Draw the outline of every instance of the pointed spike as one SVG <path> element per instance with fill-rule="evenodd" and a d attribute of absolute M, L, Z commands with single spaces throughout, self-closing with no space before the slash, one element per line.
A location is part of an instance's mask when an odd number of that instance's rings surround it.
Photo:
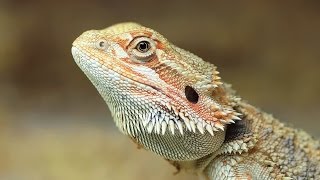
<path fill-rule="evenodd" d="M 168 124 L 170 119 L 169 116 L 165 116 L 164 119 L 167 124 Z"/>
<path fill-rule="evenodd" d="M 227 113 L 223 111 L 220 112 L 222 116 L 227 116 Z"/>
<path fill-rule="evenodd" d="M 156 121 L 155 126 L 155 132 L 158 134 L 160 134 L 161 125 L 159 121 Z"/>
<path fill-rule="evenodd" d="M 172 133 L 173 136 L 174 134 L 174 121 L 173 120 L 169 120 L 169 128 Z"/>
<path fill-rule="evenodd" d="M 197 82 L 197 86 L 204 86 L 208 84 L 211 84 L 211 81 L 207 80 L 202 80 L 204 81 L 199 81 Z M 199 78 L 202 78 L 202 76 L 199 76 Z"/>
<path fill-rule="evenodd" d="M 200 133 L 203 134 L 204 134 L 204 131 L 203 126 L 201 122 L 198 122 L 197 125 L 197 127 Z"/>
<path fill-rule="evenodd" d="M 154 126 L 154 122 L 156 121 L 152 120 L 148 125 L 147 128 L 147 132 L 150 133 L 152 132 Z"/>
<path fill-rule="evenodd" d="M 165 116 L 164 113 L 161 113 L 159 116 L 159 122 L 161 123 L 164 119 Z"/>
<path fill-rule="evenodd" d="M 159 120 L 159 115 L 157 114 L 152 118 L 156 121 L 154 122 L 158 122 Z"/>
<path fill-rule="evenodd" d="M 193 133 L 194 132 L 195 133 L 196 132 L 196 128 L 195 123 L 192 119 L 190 122 L 190 125 Z"/>
<path fill-rule="evenodd" d="M 200 87 L 204 89 L 209 89 L 217 87 L 217 85 L 213 84 L 208 84 L 200 86 Z"/>
<path fill-rule="evenodd" d="M 187 128 L 191 133 L 192 130 L 191 125 L 189 119 L 187 118 L 185 118 L 184 121 Z"/>
<path fill-rule="evenodd" d="M 172 109 L 172 105 L 171 107 L 170 103 L 166 103 L 166 107 L 170 110 Z"/>
<path fill-rule="evenodd" d="M 174 106 L 172 106 L 172 108 L 176 116 L 177 115 L 178 117 L 179 113 L 178 109 Z"/>
<path fill-rule="evenodd" d="M 206 125 L 206 129 L 213 137 L 214 135 L 213 130 L 211 125 L 209 124 Z"/>
<path fill-rule="evenodd" d="M 221 122 L 225 124 L 228 124 L 235 123 L 233 119 L 231 119 L 228 117 L 229 118 L 222 120 L 224 119 L 220 119 L 220 123 Z"/>
<path fill-rule="evenodd" d="M 179 117 L 183 118 L 181 119 L 186 118 L 184 114 L 184 112 L 180 111 L 178 115 L 179 115 Z"/>
<path fill-rule="evenodd" d="M 231 119 L 229 120 L 228 121 L 229 124 L 234 123 L 235 123 L 235 121 Z"/>
<path fill-rule="evenodd" d="M 181 135 L 185 134 L 183 133 L 183 129 L 181 121 L 177 121 L 176 123 L 179 131 L 180 131 Z"/>
<path fill-rule="evenodd" d="M 188 130 L 191 131 L 191 127 L 189 119 L 183 114 L 185 113 L 180 112 L 179 115 L 184 122 Z"/>
<path fill-rule="evenodd" d="M 218 106 L 214 104 L 215 105 L 213 105 L 210 107 L 213 112 L 217 111 L 218 109 L 219 111 L 219 107 Z"/>
<path fill-rule="evenodd" d="M 220 118 L 220 122 L 221 122 L 225 124 L 229 123 L 226 121 L 228 120 L 221 119 Z"/>
<path fill-rule="evenodd" d="M 213 131 L 219 131 L 216 127 L 215 128 L 213 124 L 212 127 Z"/>
<path fill-rule="evenodd" d="M 147 116 L 147 118 L 143 119 L 142 122 L 143 126 L 146 127 L 150 120 L 152 115 L 150 112 Z"/>
<path fill-rule="evenodd" d="M 224 130 L 224 126 L 222 124 L 218 123 L 217 124 L 216 122 L 215 127 L 222 130 L 223 132 Z"/>
<path fill-rule="evenodd" d="M 230 118 L 237 120 L 241 120 L 241 118 L 237 116 L 233 116 Z"/>
<path fill-rule="evenodd" d="M 164 121 L 162 121 L 161 126 L 161 134 L 164 135 L 166 131 L 167 125 L 168 124 Z"/>

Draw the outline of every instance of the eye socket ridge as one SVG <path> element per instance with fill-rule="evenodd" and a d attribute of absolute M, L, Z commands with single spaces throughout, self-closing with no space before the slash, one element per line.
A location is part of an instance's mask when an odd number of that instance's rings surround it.
<path fill-rule="evenodd" d="M 132 40 L 130 44 L 128 49 L 129 51 L 129 53 L 134 60 L 139 61 L 145 62 L 149 61 L 154 57 L 156 49 L 156 43 L 153 39 L 146 37 L 137 37 L 133 40 Z"/>

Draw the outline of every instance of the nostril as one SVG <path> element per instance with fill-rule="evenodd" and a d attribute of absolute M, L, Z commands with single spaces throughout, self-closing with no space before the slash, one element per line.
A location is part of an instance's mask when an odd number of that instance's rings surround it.
<path fill-rule="evenodd" d="M 199 96 L 197 92 L 196 93 L 195 89 L 190 86 L 186 86 L 185 89 L 185 95 L 188 101 L 195 104 L 198 102 Z"/>
<path fill-rule="evenodd" d="M 102 39 L 98 41 L 96 45 L 97 47 L 98 48 L 104 50 L 108 48 L 109 46 L 108 42 L 106 40 Z"/>

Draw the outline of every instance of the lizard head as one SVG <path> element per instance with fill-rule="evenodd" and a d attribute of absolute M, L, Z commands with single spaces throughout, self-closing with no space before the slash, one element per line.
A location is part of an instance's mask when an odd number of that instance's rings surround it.
<path fill-rule="evenodd" d="M 76 62 L 95 86 L 108 105 L 117 126 L 122 132 L 128 135 L 136 142 L 148 149 L 157 153 L 170 160 L 191 160 L 200 158 L 216 151 L 224 141 L 226 124 L 232 123 L 239 118 L 237 113 L 234 109 L 236 98 L 225 90 L 229 87 L 220 81 L 216 67 L 191 53 L 177 47 L 172 44 L 156 31 L 134 23 L 121 23 L 102 30 L 92 30 L 85 32 L 73 42 L 72 53 Z"/>

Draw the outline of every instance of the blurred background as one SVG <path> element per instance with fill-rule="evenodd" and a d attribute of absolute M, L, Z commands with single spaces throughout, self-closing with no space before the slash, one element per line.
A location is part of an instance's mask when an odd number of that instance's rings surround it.
<path fill-rule="evenodd" d="M 161 158 L 144 150 L 138 150 L 135 144 L 118 132 L 114 125 L 107 107 L 94 88 L 73 61 L 70 51 L 72 41 L 85 30 L 104 28 L 118 22 L 134 21 L 157 30 L 178 46 L 191 51 L 218 66 L 224 81 L 231 83 L 241 97 L 286 122 L 303 129 L 319 139 L 320 135 L 320 69 L 320 2 L 315 0 L 303 1 L 293 0 L 288 3 L 281 1 L 200 1 L 189 2 L 182 0 L 143 1 L 74 0 L 54 1 L 44 0 L 40 1 L 0 0 L 0 179 L 13 180 L 99 179 L 178 179 L 196 179 L 183 173 L 174 176 L 175 169 Z"/>

